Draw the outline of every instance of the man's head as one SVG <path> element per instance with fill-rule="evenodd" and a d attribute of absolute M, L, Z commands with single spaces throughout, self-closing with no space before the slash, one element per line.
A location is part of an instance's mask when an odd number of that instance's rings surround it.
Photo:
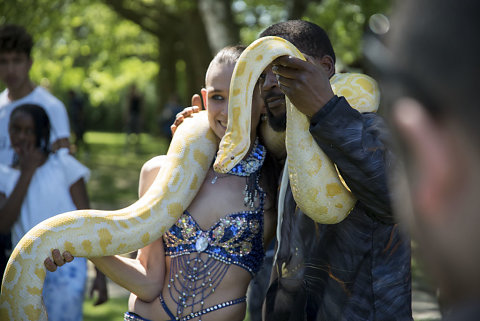
<path fill-rule="evenodd" d="M 16 91 L 20 90 L 30 82 L 28 74 L 32 64 L 31 53 L 33 42 L 32 38 L 23 27 L 15 25 L 4 25 L 0 27 L 0 80 L 12 91 Z"/>
<path fill-rule="evenodd" d="M 387 39 L 391 54 L 391 66 L 384 73 L 384 88 L 391 104 L 389 117 L 397 137 L 404 163 L 405 171 L 398 171 L 392 180 L 397 212 L 400 219 L 407 223 L 414 238 L 418 241 L 422 255 L 444 291 L 460 300 L 473 295 L 480 296 L 480 259 L 478 255 L 480 211 L 480 108 L 477 96 L 480 89 L 480 83 L 477 78 L 480 71 L 480 42 L 473 40 L 479 37 L 480 22 L 477 16 L 480 9 L 480 3 L 476 1 L 461 0 L 453 2 L 448 0 L 409 0 L 400 2 L 392 22 L 391 33 Z"/>
<path fill-rule="evenodd" d="M 315 58 L 320 58 L 326 55 L 330 55 L 335 63 L 335 54 L 332 45 L 328 36 L 324 29 L 313 23 L 302 20 L 290 20 L 288 21 L 282 22 L 272 25 L 264 30 L 260 35 L 260 37 L 271 36 L 276 36 L 287 40 L 293 44 L 305 55 Z"/>
<path fill-rule="evenodd" d="M 7 24 L 0 27 L 0 53 L 8 53 L 10 52 L 23 53 L 30 58 L 33 45 L 33 41 L 32 37 L 28 34 L 24 28 L 20 26 L 11 24 Z"/>
<path fill-rule="evenodd" d="M 335 55 L 330 39 L 325 31 L 319 26 L 313 23 L 302 20 L 288 20 L 290 21 L 281 22 L 273 25 L 264 30 L 259 37 L 272 36 L 276 36 L 287 40 L 297 47 L 308 60 L 313 63 L 320 66 L 326 65 L 330 76 L 334 75 Z M 260 79 L 261 94 L 267 108 L 269 122 L 272 128 L 277 131 L 284 131 L 286 124 L 286 115 L 285 96 L 278 86 L 275 76 L 272 71 L 272 64 L 266 68 Z"/>

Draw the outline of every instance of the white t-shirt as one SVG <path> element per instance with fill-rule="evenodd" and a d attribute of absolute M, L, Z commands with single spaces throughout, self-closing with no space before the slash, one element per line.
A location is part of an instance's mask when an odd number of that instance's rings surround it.
<path fill-rule="evenodd" d="M 8 88 L 3 91 L 0 95 L 0 164 L 11 165 L 13 158 L 14 152 L 11 146 L 8 131 L 8 125 L 11 112 L 16 107 L 23 104 L 35 104 L 45 109 L 51 124 L 50 143 L 62 138 L 69 138 L 70 134 L 69 121 L 67 112 L 64 104 L 45 89 L 43 87 L 37 86 L 31 93 L 24 97 L 14 101 L 10 101 L 8 97 Z"/>
<path fill-rule="evenodd" d="M 26 233 L 37 224 L 55 215 L 71 211 L 76 209 L 70 194 L 71 185 L 83 177 L 86 183 L 90 173 L 89 169 L 82 164 L 69 154 L 66 149 L 49 155 L 47 161 L 35 171 L 22 204 L 20 216 L 11 229 L 13 246 L 15 246 Z M 11 194 L 20 176 L 20 170 L 1 164 L 0 165 L 0 192 L 4 193 L 8 198 Z"/>

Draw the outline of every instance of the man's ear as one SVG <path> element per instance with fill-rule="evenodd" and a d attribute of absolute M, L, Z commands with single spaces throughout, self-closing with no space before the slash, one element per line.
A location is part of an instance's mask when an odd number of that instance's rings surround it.
<path fill-rule="evenodd" d="M 335 64 L 332 57 L 328 55 L 324 55 L 321 59 L 320 57 L 320 65 L 323 67 L 329 78 L 333 76 L 335 73 Z"/>
<path fill-rule="evenodd" d="M 209 109 L 208 108 L 207 101 L 207 91 L 204 87 L 203 89 L 202 87 L 201 92 L 203 103 L 205 110 Z"/>
<path fill-rule="evenodd" d="M 393 112 L 394 124 L 406 148 L 406 152 L 409 159 L 408 169 L 411 175 L 411 180 L 410 184 L 413 206 L 432 223 L 444 221 L 455 201 L 455 191 L 459 179 L 455 176 L 458 171 L 458 165 L 455 161 L 455 149 L 448 134 L 448 130 L 444 125 L 432 119 L 421 104 L 415 100 L 408 98 L 403 98 L 395 104 Z"/>

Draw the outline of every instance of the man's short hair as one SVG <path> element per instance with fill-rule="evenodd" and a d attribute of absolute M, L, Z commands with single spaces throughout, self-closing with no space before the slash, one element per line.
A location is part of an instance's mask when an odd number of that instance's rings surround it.
<path fill-rule="evenodd" d="M 25 53 L 29 57 L 30 57 L 33 44 L 33 40 L 31 36 L 22 26 L 11 24 L 7 24 L 0 27 L 0 52 L 12 52 Z"/>
<path fill-rule="evenodd" d="M 293 44 L 303 53 L 316 58 L 320 58 L 326 55 L 330 55 L 335 63 L 336 57 L 330 40 L 324 29 L 313 23 L 302 20 L 290 20 L 288 21 L 282 22 L 272 25 L 264 30 L 260 35 L 260 37 L 271 36 L 276 36 L 287 40 Z"/>

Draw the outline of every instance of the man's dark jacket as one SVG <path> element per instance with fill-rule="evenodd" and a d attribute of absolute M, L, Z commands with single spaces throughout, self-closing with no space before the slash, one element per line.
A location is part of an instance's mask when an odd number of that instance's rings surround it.
<path fill-rule="evenodd" d="M 267 294 L 265 315 L 267 321 L 296 320 L 356 321 L 361 320 L 412 320 L 411 301 L 410 242 L 399 230 L 392 215 L 386 170 L 390 168 L 393 157 L 384 146 L 388 133 L 381 118 L 373 113 L 360 113 L 352 108 L 344 98 L 335 96 L 311 120 L 310 132 L 319 146 L 336 165 L 345 181 L 358 201 L 348 217 L 338 224 L 326 225 L 316 223 L 298 209 L 289 187 L 286 193 L 284 214 L 281 229 L 281 240 L 277 258 L 273 268 L 274 277 Z"/>

